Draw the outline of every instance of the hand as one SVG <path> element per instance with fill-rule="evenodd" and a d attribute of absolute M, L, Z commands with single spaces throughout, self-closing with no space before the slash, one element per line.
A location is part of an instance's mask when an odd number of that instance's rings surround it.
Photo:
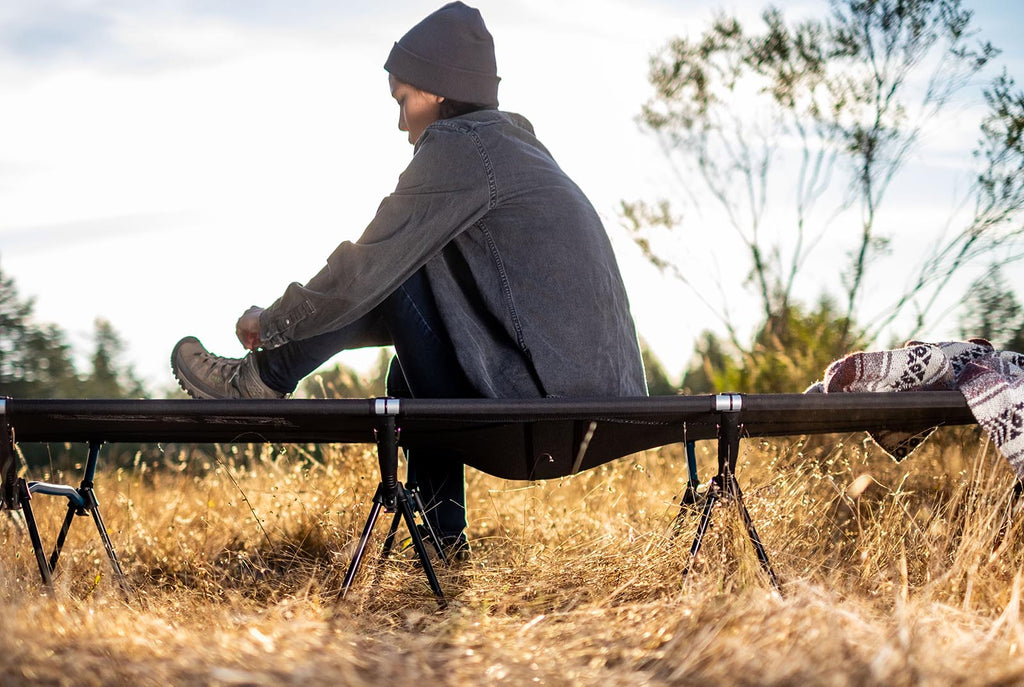
<path fill-rule="evenodd" d="M 259 335 L 259 319 L 263 309 L 257 306 L 252 306 L 239 318 L 236 324 L 236 335 L 241 344 L 248 350 L 254 351 L 258 349 L 261 343 Z"/>

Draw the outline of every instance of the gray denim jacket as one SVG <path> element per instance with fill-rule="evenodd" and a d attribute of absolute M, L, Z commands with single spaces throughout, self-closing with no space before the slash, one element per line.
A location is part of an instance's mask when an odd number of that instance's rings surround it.
<path fill-rule="evenodd" d="M 566 176 L 534 134 L 530 122 L 517 115 L 489 110 L 435 122 L 424 131 L 394 192 L 383 200 L 374 218 L 357 242 L 344 242 L 328 257 L 326 266 L 304 286 L 294 282 L 260 318 L 260 337 L 268 349 L 340 328 L 367 314 L 422 266 L 424 270 L 463 369 L 482 397 L 595 396 L 646 396 L 643 367 L 625 290 L 612 249 L 599 217 L 581 190 Z"/>

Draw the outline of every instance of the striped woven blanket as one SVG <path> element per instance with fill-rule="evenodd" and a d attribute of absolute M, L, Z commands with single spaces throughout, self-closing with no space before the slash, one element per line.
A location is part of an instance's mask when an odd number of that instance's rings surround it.
<path fill-rule="evenodd" d="M 979 425 L 987 432 L 1001 453 L 1009 462 L 1019 479 L 1024 479 L 1024 354 L 997 350 L 985 339 L 971 339 L 967 341 L 935 343 L 911 341 L 902 349 L 854 353 L 832 363 L 826 371 L 824 380 L 811 386 L 805 393 L 822 393 L 872 391 L 918 391 L 958 389 L 962 392 Z M 871 435 L 879 445 L 897 460 L 901 460 L 918 446 L 933 430 L 923 428 L 920 433 L 875 432 Z"/>

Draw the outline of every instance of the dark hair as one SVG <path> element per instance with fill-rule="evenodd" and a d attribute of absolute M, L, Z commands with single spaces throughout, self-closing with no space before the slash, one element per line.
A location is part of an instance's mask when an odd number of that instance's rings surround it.
<path fill-rule="evenodd" d="M 488 105 L 464 102 L 445 98 L 440 104 L 439 119 L 447 119 L 460 116 L 474 112 L 494 108 Z"/>

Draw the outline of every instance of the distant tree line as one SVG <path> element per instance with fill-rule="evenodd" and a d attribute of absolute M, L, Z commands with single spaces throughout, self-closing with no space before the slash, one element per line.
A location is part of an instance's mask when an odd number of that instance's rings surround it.
<path fill-rule="evenodd" d="M 89 359 L 89 370 L 77 370 L 71 346 L 64 331 L 58 325 L 37 322 L 34 316 L 34 299 L 21 297 L 13 279 L 0 270 L 0 395 L 15 398 L 130 398 L 146 396 L 147 390 L 130 364 L 123 363 L 124 345 L 111 323 L 103 319 L 95 319 L 93 337 L 94 348 Z"/>

